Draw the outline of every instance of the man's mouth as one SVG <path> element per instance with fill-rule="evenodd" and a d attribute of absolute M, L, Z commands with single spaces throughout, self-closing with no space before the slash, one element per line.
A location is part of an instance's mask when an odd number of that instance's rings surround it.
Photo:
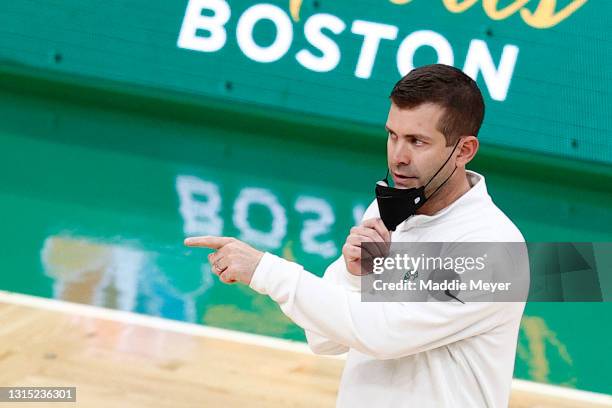
<path fill-rule="evenodd" d="M 398 174 L 394 172 L 391 172 L 396 187 L 401 188 L 409 188 L 413 187 L 418 179 L 417 177 L 407 176 Z"/>
<path fill-rule="evenodd" d="M 392 172 L 393 177 L 399 180 L 408 180 L 417 179 L 417 177 L 409 176 L 402 175 L 394 172 Z"/>

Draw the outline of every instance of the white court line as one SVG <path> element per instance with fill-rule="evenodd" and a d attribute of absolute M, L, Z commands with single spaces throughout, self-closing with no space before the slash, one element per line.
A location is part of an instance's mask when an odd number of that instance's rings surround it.
<path fill-rule="evenodd" d="M 67 313 L 77 314 L 83 316 L 115 321 L 123 323 L 136 325 L 190 335 L 224 340 L 294 352 L 315 355 L 304 342 L 283 339 L 231 330 L 184 322 L 131 312 L 105 308 L 96 306 L 15 293 L 0 290 L 0 302 L 8 303 Z"/>
<path fill-rule="evenodd" d="M 135 313 L 64 301 L 8 292 L 0 290 L 0 302 L 8 303 L 102 319 L 116 321 L 122 323 L 142 326 L 184 334 L 231 341 L 281 350 L 311 355 L 315 355 L 305 343 L 266 336 L 178 321 Z M 567 401 L 599 404 L 612 406 L 612 396 L 603 394 L 517 379 L 513 379 L 512 390 L 528 393 L 536 396 L 559 398 Z M 340 356 L 320 356 L 329 358 L 344 359 L 345 355 Z"/>

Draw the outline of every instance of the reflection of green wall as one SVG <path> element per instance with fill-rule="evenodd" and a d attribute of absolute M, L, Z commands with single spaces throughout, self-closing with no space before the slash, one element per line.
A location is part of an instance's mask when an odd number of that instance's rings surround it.
<path fill-rule="evenodd" d="M 44 274 L 40 252 L 46 237 L 62 235 L 145 250 L 154 260 L 142 270 L 141 283 L 150 280 L 158 282 L 150 292 L 140 291 L 136 311 L 145 312 L 152 297 L 165 304 L 160 313 L 169 318 L 186 319 L 180 294 L 196 290 L 202 283 L 200 267 L 205 253 L 182 248 L 183 226 L 175 184 L 177 175 L 190 175 L 216 183 L 221 193 L 226 236 L 239 233 L 232 222 L 232 205 L 243 187 L 265 187 L 275 194 L 288 215 L 287 236 L 275 252 L 292 257 L 320 276 L 330 260 L 305 253 L 298 237 L 308 216 L 295 213 L 294 202 L 303 193 L 324 199 L 332 206 L 337 221 L 331 231 L 320 239 L 332 238 L 339 248 L 353 220 L 353 206 L 367 204 L 372 198 L 374 182 L 383 175 L 385 147 L 366 143 L 356 135 L 352 143 L 350 126 L 296 125 L 281 115 L 260 121 L 251 111 L 228 113 L 219 108 L 209 112 L 159 104 L 152 99 L 112 101 L 111 94 L 98 94 L 96 103 L 90 103 L 86 94 L 69 94 L 56 99 L 58 89 L 48 84 L 31 85 L 45 95 L 12 92 L 7 82 L 0 96 L 0 210 L 3 215 L 1 289 L 51 297 L 53 281 Z M 500 152 L 485 146 L 473 168 L 484 173 L 493 199 L 516 222 L 528 240 L 577 241 L 610 241 L 609 227 L 612 223 L 610 171 L 591 174 L 591 164 L 559 163 L 514 152 Z M 610 304 L 529 304 L 520 337 L 516 376 L 603 392 L 612 392 L 603 369 L 612 362 L 601 350 L 607 348 L 612 331 L 609 324 Z M 302 331 L 285 318 L 269 299 L 255 295 L 246 288 L 215 284 L 196 298 L 197 320 L 207 324 L 275 336 L 304 340 Z M 317 143 L 306 143 L 300 138 L 306 131 L 318 132 Z M 264 216 L 253 223 L 267 222 Z M 120 105 L 115 111 L 109 102 Z"/>

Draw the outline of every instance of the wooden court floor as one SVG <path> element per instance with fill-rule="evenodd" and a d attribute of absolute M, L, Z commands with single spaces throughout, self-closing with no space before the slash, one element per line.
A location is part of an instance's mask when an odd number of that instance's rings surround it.
<path fill-rule="evenodd" d="M 343 364 L 343 359 L 315 356 L 302 344 L 127 313 L 8 293 L 0 291 L 0 386 L 77 386 L 77 403 L 52 403 L 51 407 L 241 407 L 333 407 Z M 511 408 L 578 407 L 612 407 L 612 398 L 598 394 L 579 392 L 520 381 L 514 381 Z M 0 407 L 48 406 L 50 403 L 0 403 Z"/>

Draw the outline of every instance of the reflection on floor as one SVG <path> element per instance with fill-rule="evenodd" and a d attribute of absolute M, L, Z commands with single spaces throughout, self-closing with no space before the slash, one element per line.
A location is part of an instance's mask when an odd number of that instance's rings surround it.
<path fill-rule="evenodd" d="M 4 292 L 0 292 L 0 381 L 0 386 L 77 386 L 77 406 L 90 407 L 200 407 L 204 406 L 243 407 L 333 407 L 343 363 L 342 358 L 327 358 L 312 355 L 304 344 L 112 310 Z M 546 407 L 597 407 L 612 406 L 612 398 L 604 396 L 519 381 L 514 381 L 511 408 Z M 54 407 L 75 407 L 74 403 L 54 403 Z"/>

